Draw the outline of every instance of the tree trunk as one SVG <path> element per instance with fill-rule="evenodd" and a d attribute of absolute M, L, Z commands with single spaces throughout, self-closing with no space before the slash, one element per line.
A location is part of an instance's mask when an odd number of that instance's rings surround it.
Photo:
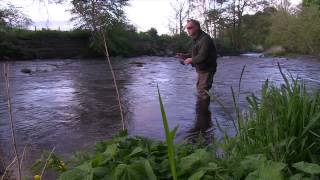
<path fill-rule="evenodd" d="M 237 44 L 236 40 L 237 42 L 236 38 L 237 40 L 236 35 L 236 0 L 234 0 L 233 9 L 233 22 L 232 37 L 233 49 L 236 50 L 237 50 Z"/>
<path fill-rule="evenodd" d="M 96 16 L 95 11 L 95 0 L 91 0 L 91 11 L 92 23 L 92 27 L 94 32 L 97 32 Z"/>

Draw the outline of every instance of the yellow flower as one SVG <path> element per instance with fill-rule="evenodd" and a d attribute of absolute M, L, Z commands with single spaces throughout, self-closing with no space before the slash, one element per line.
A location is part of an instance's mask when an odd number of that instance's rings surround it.
<path fill-rule="evenodd" d="M 66 166 L 65 165 L 63 161 L 60 161 L 60 165 L 62 166 Z"/>
<path fill-rule="evenodd" d="M 35 175 L 34 178 L 34 180 L 41 180 L 41 176 L 39 175 Z"/>

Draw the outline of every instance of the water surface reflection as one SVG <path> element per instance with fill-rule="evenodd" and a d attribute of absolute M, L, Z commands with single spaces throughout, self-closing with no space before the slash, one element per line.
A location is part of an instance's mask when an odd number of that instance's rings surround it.
<path fill-rule="evenodd" d="M 186 139 L 190 142 L 192 143 L 196 143 L 199 139 L 204 141 L 205 144 L 209 144 L 213 139 L 212 117 L 211 112 L 209 108 L 210 102 L 210 100 L 208 99 L 197 98 L 196 106 L 195 107 L 196 111 L 195 120 L 194 124 L 191 129 L 188 130 L 187 133 Z"/>

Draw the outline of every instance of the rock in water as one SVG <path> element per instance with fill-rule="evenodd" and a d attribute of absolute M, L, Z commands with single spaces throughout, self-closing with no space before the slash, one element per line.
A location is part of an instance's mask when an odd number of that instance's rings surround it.
<path fill-rule="evenodd" d="M 30 70 L 32 69 L 24 68 L 22 69 L 21 70 L 22 73 L 31 74 L 32 71 Z"/>

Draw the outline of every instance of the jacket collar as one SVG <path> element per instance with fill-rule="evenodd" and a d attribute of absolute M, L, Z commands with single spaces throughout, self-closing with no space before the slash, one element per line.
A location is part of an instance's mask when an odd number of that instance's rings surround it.
<path fill-rule="evenodd" d="M 204 32 L 200 29 L 196 37 L 192 38 L 192 39 L 195 43 L 197 41 L 203 36 Z"/>

